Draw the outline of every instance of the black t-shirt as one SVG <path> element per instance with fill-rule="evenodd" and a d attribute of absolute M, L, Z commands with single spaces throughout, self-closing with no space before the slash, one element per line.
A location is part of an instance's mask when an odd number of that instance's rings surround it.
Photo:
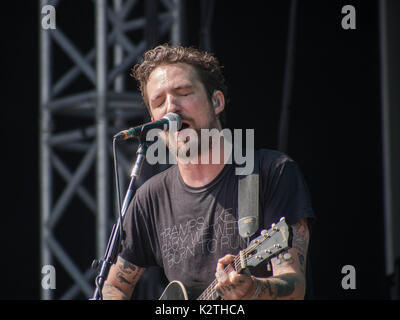
<path fill-rule="evenodd" d="M 238 177 L 235 173 L 235 165 L 227 164 L 216 178 L 206 186 L 195 188 L 185 184 L 176 165 L 152 177 L 138 189 L 124 219 L 123 227 L 126 234 L 120 256 L 134 264 L 143 267 L 155 265 L 162 267 L 169 281 L 180 280 L 190 291 L 200 293 L 214 280 L 217 260 L 227 254 L 236 254 L 247 246 L 247 242 L 239 236 L 237 220 L 237 205 Z M 314 217 L 308 190 L 302 175 L 295 162 L 286 155 L 276 150 L 259 150 L 261 187 L 260 192 L 260 208 L 264 218 L 264 228 L 268 229 L 272 223 L 278 222 L 281 217 L 286 217 L 287 224 L 294 224 L 301 219 Z M 256 276 L 267 276 L 271 275 L 265 266 L 259 266 L 251 272 Z"/>

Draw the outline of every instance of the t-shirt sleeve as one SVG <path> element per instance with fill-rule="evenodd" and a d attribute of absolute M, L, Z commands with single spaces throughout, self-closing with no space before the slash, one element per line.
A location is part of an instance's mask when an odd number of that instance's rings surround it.
<path fill-rule="evenodd" d="M 288 224 L 292 225 L 304 218 L 308 218 L 310 223 L 315 217 L 311 202 L 309 191 L 303 176 L 296 162 L 280 152 L 279 156 L 270 161 L 266 161 L 263 166 L 264 175 L 266 183 L 262 184 L 262 188 L 261 192 L 264 199 L 263 203 L 264 221 L 265 227 L 269 227 L 273 223 L 278 222 L 281 217 L 285 217 Z"/>
<path fill-rule="evenodd" d="M 138 266 L 147 268 L 148 267 L 157 265 L 154 253 L 154 237 L 151 237 L 152 231 L 152 222 L 145 216 L 136 196 L 132 201 L 125 215 L 123 223 L 123 228 L 124 236 L 122 242 L 122 246 L 119 255 L 124 259 Z"/>

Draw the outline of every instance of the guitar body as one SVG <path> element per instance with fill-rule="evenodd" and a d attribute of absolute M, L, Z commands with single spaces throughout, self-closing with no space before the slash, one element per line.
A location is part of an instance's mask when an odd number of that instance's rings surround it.
<path fill-rule="evenodd" d="M 179 281 L 171 281 L 165 289 L 161 296 L 159 300 L 188 300 L 188 295 L 186 290 L 183 284 Z"/>

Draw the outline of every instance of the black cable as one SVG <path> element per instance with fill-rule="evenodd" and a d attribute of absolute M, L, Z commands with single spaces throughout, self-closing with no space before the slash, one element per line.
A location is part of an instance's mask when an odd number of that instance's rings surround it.
<path fill-rule="evenodd" d="M 121 212 L 121 207 L 120 186 L 119 182 L 118 165 L 117 159 L 116 144 L 116 140 L 114 137 L 113 142 L 113 151 L 114 165 L 114 169 L 116 188 L 117 206 L 119 217 L 119 228 L 120 230 L 118 251 L 116 252 L 119 252 L 121 245 L 122 241 L 123 233 L 122 227 L 123 219 Z"/>

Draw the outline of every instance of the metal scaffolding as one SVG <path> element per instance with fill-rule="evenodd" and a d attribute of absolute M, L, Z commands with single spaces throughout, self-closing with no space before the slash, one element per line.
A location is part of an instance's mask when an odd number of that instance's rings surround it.
<path fill-rule="evenodd" d="M 57 13 L 57 25 L 55 29 L 40 29 L 40 207 L 40 233 L 41 267 L 58 263 L 72 280 L 71 287 L 58 297 L 54 297 L 53 290 L 41 289 L 41 299 L 72 299 L 82 293 L 86 297 L 93 296 L 95 271 L 88 264 L 86 270 L 82 270 L 67 249 L 66 237 L 57 237 L 55 230 L 65 215 L 74 216 L 78 225 L 82 215 L 93 214 L 95 225 L 95 239 L 85 239 L 94 243 L 95 252 L 91 258 L 103 258 L 114 217 L 112 207 L 113 182 L 111 178 L 112 135 L 124 128 L 128 121 L 131 126 L 143 119 L 146 112 L 139 93 L 136 89 L 129 89 L 124 77 L 128 74 L 131 66 L 138 62 L 143 52 L 159 41 L 180 44 L 182 40 L 182 0 L 138 0 L 102 0 L 73 2 L 76 7 L 83 4 L 92 6 L 95 24 L 94 30 L 81 30 L 94 33 L 93 48 L 86 52 L 62 31 L 63 26 L 58 24 L 64 0 L 40 0 L 41 7 L 52 4 Z M 55 49 L 62 52 L 71 62 L 69 69 L 56 79 L 54 70 L 60 65 Z M 129 173 L 132 160 L 120 153 L 118 159 L 125 176 Z M 78 215 L 76 211 L 70 209 L 71 202 L 77 198 L 81 200 L 80 204 L 84 204 Z M 90 89 L 85 91 L 78 91 L 72 84 L 79 82 L 89 83 Z M 64 180 L 65 188 L 60 191 L 55 179 Z M 95 181 L 84 184 L 92 169 Z M 66 155 L 71 155 L 75 161 L 68 161 Z M 128 32 L 136 32 L 136 36 L 130 36 Z M 72 16 L 63 19 L 76 19 Z M 71 228 L 70 235 L 75 232 Z"/>

